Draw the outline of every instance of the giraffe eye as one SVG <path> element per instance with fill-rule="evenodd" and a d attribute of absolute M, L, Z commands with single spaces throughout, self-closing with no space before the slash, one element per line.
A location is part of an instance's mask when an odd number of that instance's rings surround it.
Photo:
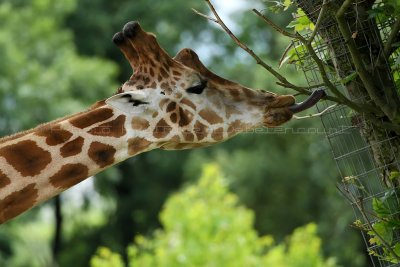
<path fill-rule="evenodd" d="M 189 93 L 197 94 L 201 94 L 203 92 L 207 85 L 207 81 L 203 80 L 202 80 L 200 84 L 190 87 L 186 90 Z"/>

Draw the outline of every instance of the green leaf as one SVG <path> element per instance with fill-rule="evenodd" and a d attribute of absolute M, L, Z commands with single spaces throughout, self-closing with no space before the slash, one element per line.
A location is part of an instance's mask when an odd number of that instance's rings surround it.
<path fill-rule="evenodd" d="M 296 18 L 289 23 L 288 28 L 294 28 L 295 31 L 300 32 L 306 29 L 312 30 L 316 27 L 315 26 L 309 19 L 301 9 L 297 9 L 297 12 L 295 16 Z"/>
<path fill-rule="evenodd" d="M 284 11 L 288 9 L 292 4 L 291 0 L 285 0 L 284 3 L 284 7 L 285 5 L 284 10 Z"/>
<path fill-rule="evenodd" d="M 388 216 L 392 213 L 391 212 L 389 208 L 388 205 L 379 199 L 377 198 L 373 198 L 372 201 L 373 210 L 375 211 L 378 217 L 383 218 Z"/>
<path fill-rule="evenodd" d="M 358 73 L 356 72 L 354 72 L 350 74 L 341 80 L 341 83 L 345 85 L 351 81 L 353 81 L 358 75 Z"/>
<path fill-rule="evenodd" d="M 393 232 L 391 228 L 387 226 L 385 222 L 378 222 L 373 225 L 373 230 L 374 228 L 375 232 L 371 230 L 371 231 L 368 232 L 369 235 L 373 236 L 377 244 L 382 244 L 382 241 L 379 239 L 382 238 L 386 243 L 391 244 L 393 240 Z M 374 233 L 376 232 L 379 236 L 378 236 Z"/>

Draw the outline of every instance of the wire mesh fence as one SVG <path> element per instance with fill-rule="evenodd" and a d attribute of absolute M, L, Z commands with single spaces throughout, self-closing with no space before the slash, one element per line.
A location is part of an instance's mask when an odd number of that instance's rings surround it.
<path fill-rule="evenodd" d="M 400 203 L 400 190 L 398 182 L 400 165 L 398 136 L 391 131 L 382 128 L 376 133 L 376 128 L 367 126 L 368 118 L 343 105 L 338 105 L 321 115 L 321 120 L 335 160 L 340 176 L 338 183 L 338 189 L 349 201 L 354 210 L 355 218 L 354 226 L 360 229 L 374 266 L 400 266 L 398 255 L 400 255 Z M 322 34 L 317 34 L 313 42 L 313 47 L 319 59 L 323 62 L 326 73 L 332 83 L 346 97 L 357 103 L 368 103 L 372 101 L 361 92 L 357 92 L 357 88 L 350 93 L 346 79 L 354 79 L 355 68 L 344 37 L 327 33 L 340 32 L 335 19 L 329 18 L 329 11 L 327 17 L 321 24 L 318 32 L 326 32 Z M 383 53 L 384 49 L 383 45 L 389 36 L 393 19 L 389 17 L 381 18 L 368 16 L 368 21 L 359 22 L 359 18 L 348 19 L 348 27 L 352 33 L 352 38 L 357 39 L 357 50 L 369 51 L 373 54 Z M 301 42 L 294 40 L 293 45 L 296 57 L 291 58 L 295 66 L 304 73 L 305 78 L 310 86 L 321 84 L 323 81 L 320 70 L 315 61 Z M 385 80 L 378 74 L 385 73 L 392 76 L 400 75 L 400 64 L 392 64 L 399 56 L 395 51 L 384 63 L 386 71 L 374 75 L 373 79 L 379 82 Z M 316 5 L 314 1 L 301 1 L 300 7 L 308 11 L 307 17 L 313 16 L 317 17 L 323 4 Z M 335 103 L 328 101 L 322 101 L 316 106 L 321 112 Z M 334 65 L 338 62 L 347 65 L 346 72 L 341 74 L 341 69 Z M 311 30 L 302 35 L 307 38 L 312 34 Z M 378 137 L 366 140 L 365 135 Z M 381 91 L 382 96 L 389 98 L 385 91 Z M 355 1 L 355 5 L 359 4 L 364 1 Z M 350 17 L 358 14 L 346 14 Z M 379 3 L 373 8 L 379 8 Z"/>

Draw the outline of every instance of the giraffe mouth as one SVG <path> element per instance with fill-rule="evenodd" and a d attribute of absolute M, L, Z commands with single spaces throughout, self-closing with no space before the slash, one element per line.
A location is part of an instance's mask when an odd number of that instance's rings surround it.
<path fill-rule="evenodd" d="M 293 114 L 303 111 L 312 107 L 313 106 L 326 95 L 324 89 L 319 88 L 312 93 L 305 101 L 299 103 L 295 103 L 288 106 L 282 105 L 279 107 L 268 107 L 264 116 L 264 125 L 267 127 L 275 127 L 280 125 L 290 120 L 293 116 Z M 284 101 L 287 99 L 281 100 L 282 96 L 278 97 L 278 100 Z"/>

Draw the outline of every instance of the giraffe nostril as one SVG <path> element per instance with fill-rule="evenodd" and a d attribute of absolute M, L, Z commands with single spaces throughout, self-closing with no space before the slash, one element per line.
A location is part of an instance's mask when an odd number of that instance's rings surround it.
<path fill-rule="evenodd" d="M 160 94 L 165 95 L 165 92 L 163 91 L 161 91 Z"/>

